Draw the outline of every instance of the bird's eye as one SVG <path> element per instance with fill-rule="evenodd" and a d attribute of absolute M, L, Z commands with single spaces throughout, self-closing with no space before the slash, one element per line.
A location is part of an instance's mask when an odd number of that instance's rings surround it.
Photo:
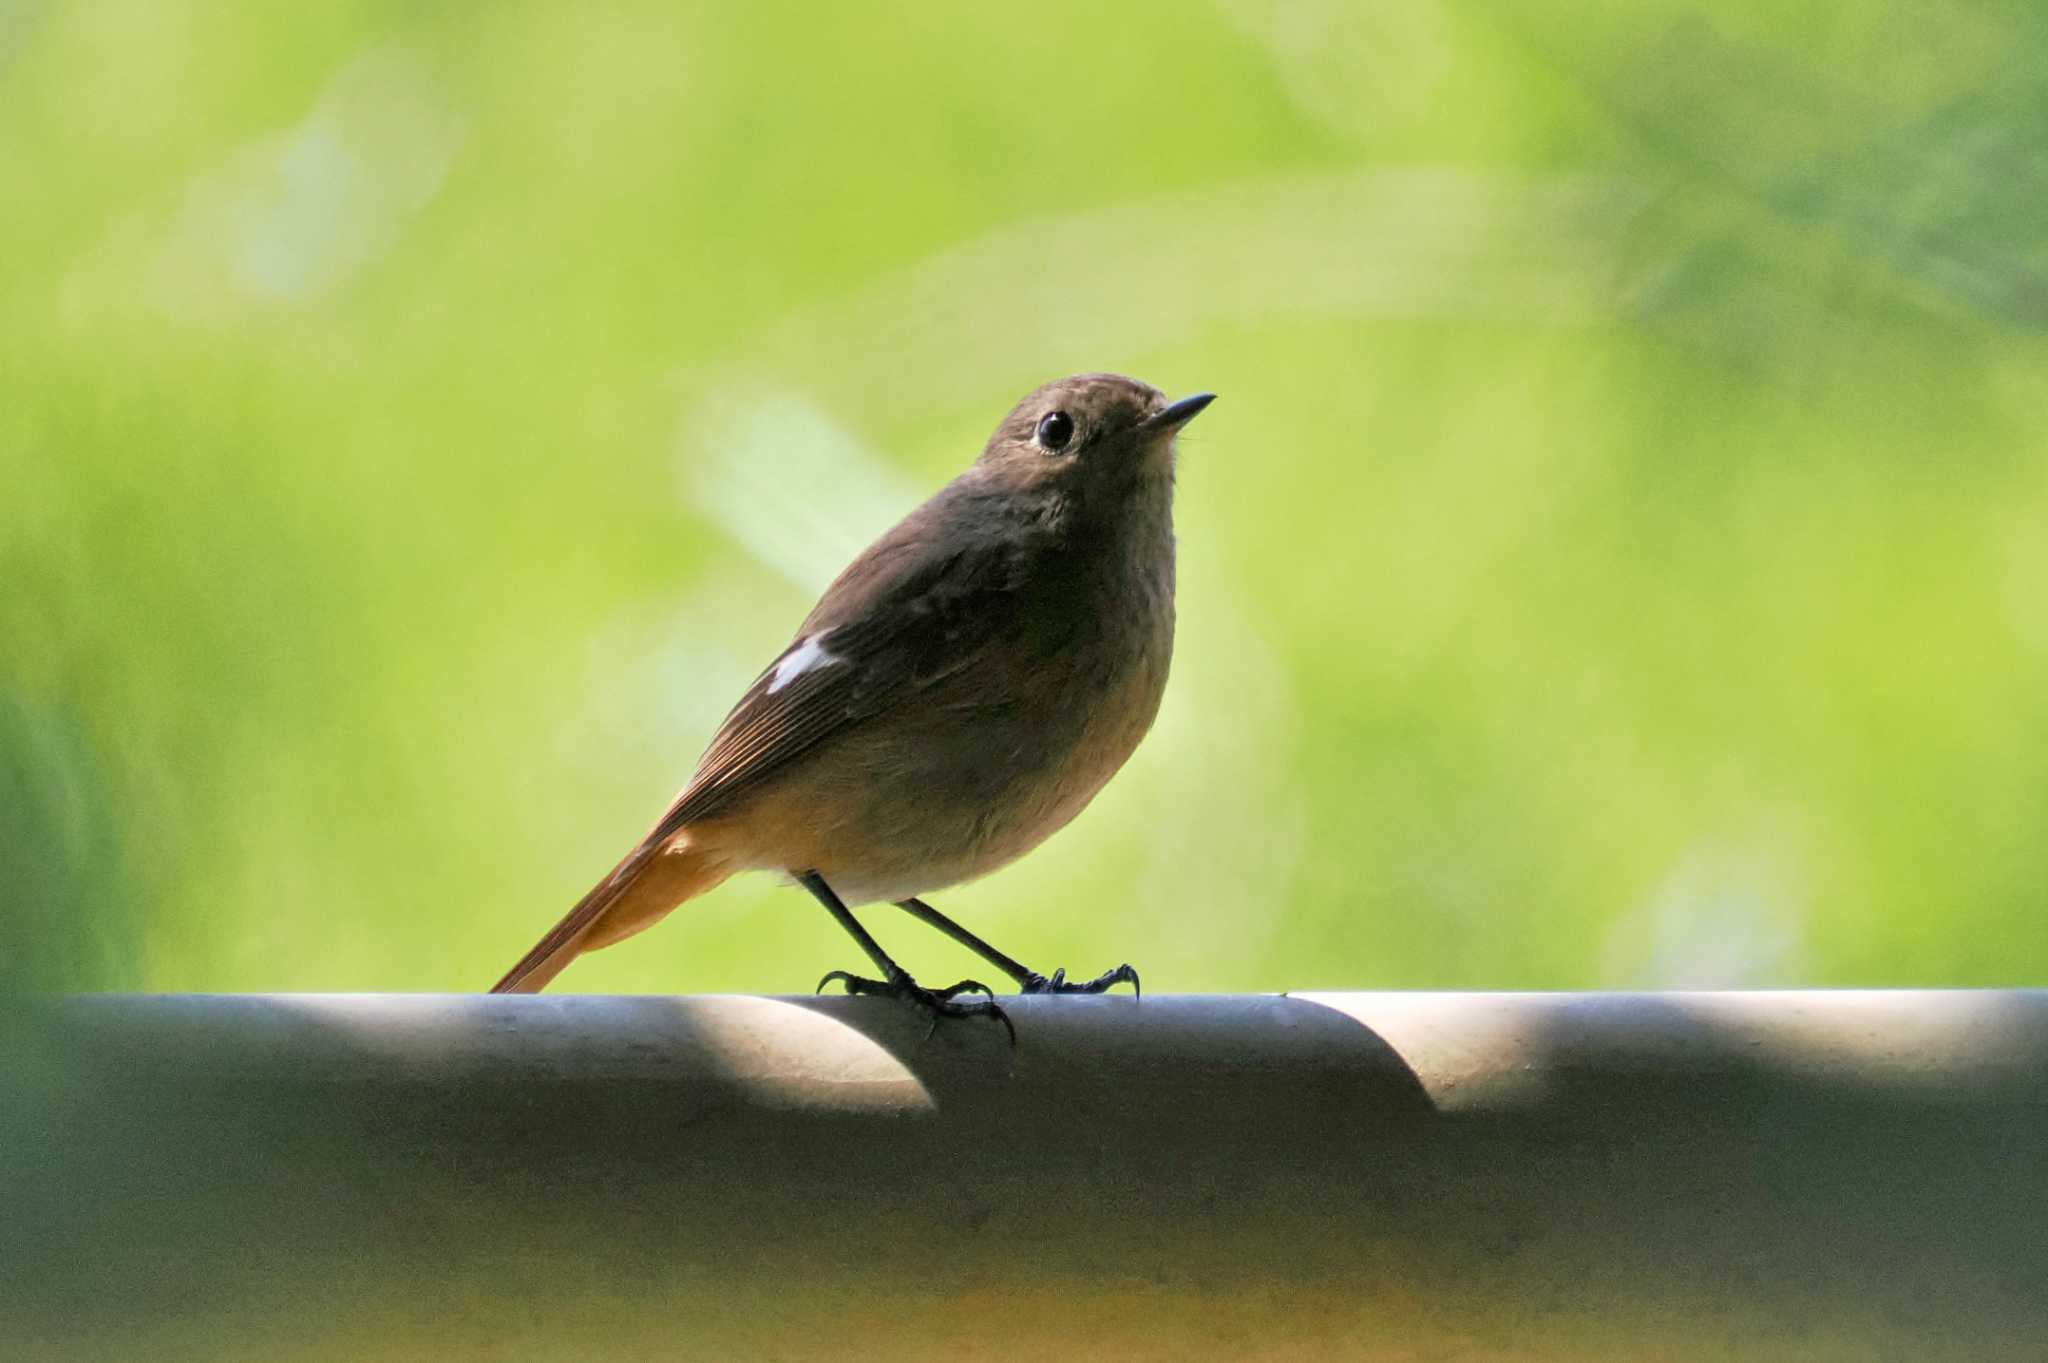
<path fill-rule="evenodd" d="M 1052 452 L 1062 451 L 1071 441 L 1074 433 L 1074 422 L 1068 414 L 1062 411 L 1056 411 L 1045 415 L 1037 425 L 1037 442 L 1045 449 Z"/>

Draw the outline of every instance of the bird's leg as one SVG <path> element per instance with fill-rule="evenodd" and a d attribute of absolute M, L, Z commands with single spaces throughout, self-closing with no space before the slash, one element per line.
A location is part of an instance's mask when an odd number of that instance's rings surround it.
<path fill-rule="evenodd" d="M 849 994 L 875 994 L 904 999 L 927 1013 L 936 1025 L 939 1018 L 986 1016 L 1003 1023 L 1014 1046 L 1016 1032 L 1004 1009 L 993 1001 L 993 991 L 979 981 L 963 980 L 942 990 L 925 989 L 887 955 L 875 938 L 863 927 L 817 872 L 808 870 L 794 878 L 816 898 L 860 946 L 883 975 L 879 981 L 838 970 L 827 972 L 818 985 L 819 993 L 832 981 L 843 982 Z M 977 992 L 990 996 L 986 999 L 962 1002 L 957 995 Z"/>
<path fill-rule="evenodd" d="M 1100 994 L 1119 983 L 1128 983 L 1141 993 L 1138 974 L 1127 962 L 1086 983 L 1068 982 L 1064 969 L 1058 969 L 1049 977 L 1031 970 L 916 897 L 897 902 L 897 906 L 979 956 L 1008 975 L 1019 985 L 1019 993 Z"/>

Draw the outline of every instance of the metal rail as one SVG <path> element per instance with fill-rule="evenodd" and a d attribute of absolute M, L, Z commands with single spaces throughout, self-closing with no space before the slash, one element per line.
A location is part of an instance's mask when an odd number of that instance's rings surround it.
<path fill-rule="evenodd" d="M 1008 999 L 1020 1041 L 974 1021 L 936 1031 L 888 1000 L 736 997 L 114 996 L 6 1001 L 0 1022 L 0 1356 L 30 1360 L 490 1360 L 852 1358 L 1388 1359 L 1979 1360 L 2048 1357 L 2048 991 L 1634 995 L 1334 995 Z"/>

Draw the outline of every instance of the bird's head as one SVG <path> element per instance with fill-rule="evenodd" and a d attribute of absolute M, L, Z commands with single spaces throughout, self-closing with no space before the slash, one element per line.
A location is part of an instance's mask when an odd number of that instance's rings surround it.
<path fill-rule="evenodd" d="M 1123 376 L 1097 373 L 1068 377 L 1041 386 L 1019 402 L 992 433 L 979 462 L 985 473 L 1014 488 L 1048 491 L 1082 503 L 1109 504 L 1151 483 L 1170 484 L 1176 432 L 1213 400 L 1213 394 L 1202 393 L 1171 402 L 1157 388 Z"/>

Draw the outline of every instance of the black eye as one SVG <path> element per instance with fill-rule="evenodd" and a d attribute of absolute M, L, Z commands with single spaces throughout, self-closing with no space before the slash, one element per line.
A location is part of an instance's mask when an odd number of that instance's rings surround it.
<path fill-rule="evenodd" d="M 1055 411 L 1043 417 L 1037 426 L 1037 439 L 1039 444 L 1048 451 L 1057 452 L 1064 449 L 1070 442 L 1074 433 L 1074 423 L 1069 415 L 1061 411 Z"/>

